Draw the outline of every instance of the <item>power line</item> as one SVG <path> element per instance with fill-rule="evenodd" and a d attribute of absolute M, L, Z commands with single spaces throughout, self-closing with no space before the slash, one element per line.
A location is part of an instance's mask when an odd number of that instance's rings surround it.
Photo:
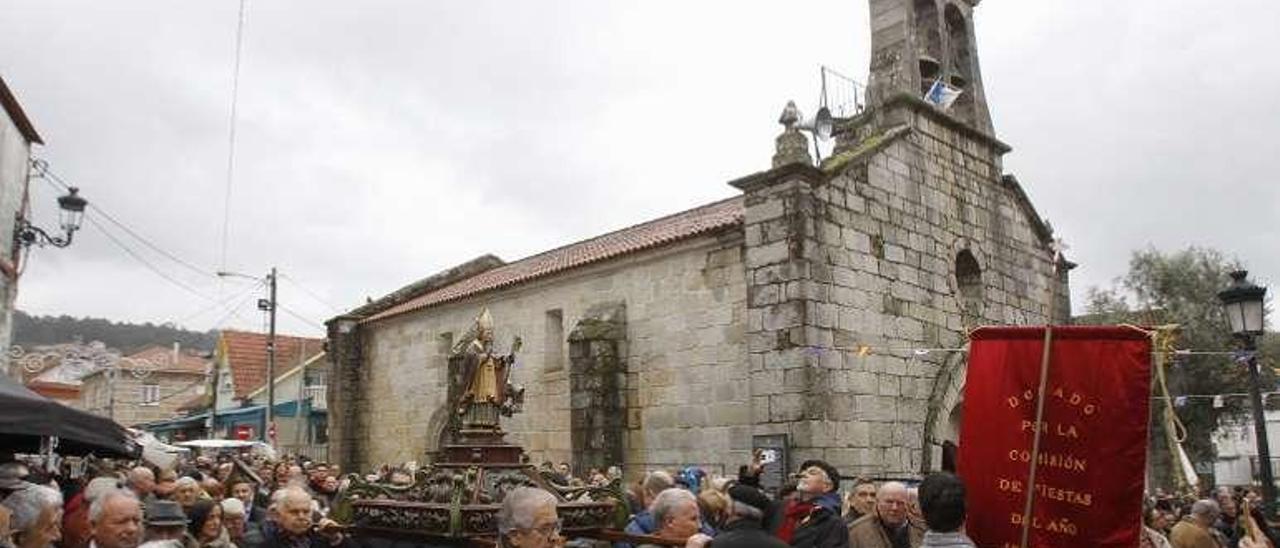
<path fill-rule="evenodd" d="M 98 213 L 105 219 L 148 248 L 195 273 L 205 277 L 214 277 L 214 274 L 193 264 L 158 246 L 119 220 L 103 209 L 94 202 L 89 202 L 88 207 L 91 211 Z M 58 175 L 49 169 L 46 161 L 36 160 L 37 175 L 50 183 L 60 187 L 64 190 L 68 190 L 72 187 Z"/>
<path fill-rule="evenodd" d="M 209 301 L 215 300 L 205 295 L 198 290 L 166 273 L 155 266 L 109 232 L 91 216 L 84 217 L 94 226 L 98 228 L 107 238 L 128 255 L 140 263 L 158 276 L 178 287 L 196 296 Z"/>
<path fill-rule="evenodd" d="M 248 321 L 238 315 L 239 309 L 249 302 L 253 296 L 251 292 L 244 295 L 242 299 L 217 321 L 213 324 L 212 329 L 217 329 L 223 326 L 227 320 L 234 316 L 242 321 Z"/>
<path fill-rule="evenodd" d="M 281 273 L 280 276 L 291 283 L 292 285 L 317 302 L 326 306 L 335 312 L 341 312 L 342 310 L 306 287 L 296 280 L 286 274 Z"/>
<path fill-rule="evenodd" d="M 224 196 L 224 205 L 221 248 L 220 270 L 225 270 L 229 237 L 229 212 L 234 172 L 238 98 L 238 90 L 241 66 L 243 35 L 243 30 L 245 22 L 245 0 L 240 0 L 236 32 L 234 62 L 230 108 L 226 177 Z"/>
<path fill-rule="evenodd" d="M 276 305 L 282 310 L 293 317 L 309 325 L 323 330 L 326 329 L 324 325 L 313 320 L 309 319 L 277 302 Z"/>
<path fill-rule="evenodd" d="M 177 323 L 181 325 L 193 319 L 203 315 L 213 310 L 227 306 L 235 300 L 239 299 L 252 292 L 262 287 L 264 282 L 260 281 L 258 283 L 250 286 L 245 290 L 230 296 L 220 301 L 204 307 L 193 313 L 183 316 Z"/>

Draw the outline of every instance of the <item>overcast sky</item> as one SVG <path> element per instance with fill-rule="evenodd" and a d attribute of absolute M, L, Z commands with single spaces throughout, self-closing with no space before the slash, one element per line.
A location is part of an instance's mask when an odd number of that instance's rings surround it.
<path fill-rule="evenodd" d="M 508 260 L 735 194 L 726 181 L 768 167 L 778 114 L 788 98 L 811 112 L 817 100 L 819 64 L 864 80 L 869 49 L 865 0 L 769 2 L 687 1 L 468 2 L 248 0 L 225 269 L 262 276 L 274 264 L 281 269 L 282 332 L 319 335 L 323 319 L 439 270 L 490 251 Z M 977 10 L 977 37 L 983 75 L 998 137 L 1014 147 L 1005 162 L 1069 246 L 1076 304 L 1090 285 L 1105 285 L 1125 271 L 1131 251 L 1151 245 L 1168 251 L 1192 244 L 1214 247 L 1242 259 L 1262 282 L 1279 282 L 1280 207 L 1280 65 L 1273 36 L 1280 9 L 1276 0 L 985 0 Z M 18 307 L 34 313 L 261 329 L 264 319 L 253 307 L 251 281 L 220 282 L 228 133 L 237 0 L 0 0 L 0 71 L 47 142 L 35 154 L 95 204 L 158 247 L 197 268 L 180 265 L 97 218 L 132 250 L 184 288 L 161 277 L 88 224 L 69 249 L 36 249 L 21 282 Z M 54 225 L 56 189 L 38 180 L 31 185 L 39 225 Z"/>

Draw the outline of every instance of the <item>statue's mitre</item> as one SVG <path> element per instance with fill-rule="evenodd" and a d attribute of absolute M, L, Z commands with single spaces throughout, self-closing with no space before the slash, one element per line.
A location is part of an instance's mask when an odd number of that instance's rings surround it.
<path fill-rule="evenodd" d="M 494 326 L 492 317 L 487 307 L 484 307 L 476 319 L 476 324 L 478 328 L 487 331 L 492 331 Z"/>

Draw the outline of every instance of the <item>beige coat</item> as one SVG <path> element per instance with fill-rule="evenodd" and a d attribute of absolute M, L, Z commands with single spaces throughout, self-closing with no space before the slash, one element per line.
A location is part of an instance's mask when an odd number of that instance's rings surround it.
<path fill-rule="evenodd" d="M 1191 521 L 1187 518 L 1174 525 L 1169 536 L 1169 542 L 1173 548 L 1225 548 L 1209 530 Z"/>
<path fill-rule="evenodd" d="M 893 548 L 889 538 L 876 514 L 868 514 L 854 521 L 849 527 L 849 548 Z M 908 521 L 909 533 L 909 543 L 912 548 L 921 546 L 925 529 L 915 523 Z"/>

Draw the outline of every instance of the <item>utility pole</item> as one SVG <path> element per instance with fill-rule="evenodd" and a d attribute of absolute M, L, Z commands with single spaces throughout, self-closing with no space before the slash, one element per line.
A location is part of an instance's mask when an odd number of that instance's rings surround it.
<path fill-rule="evenodd" d="M 275 342 L 276 326 L 277 294 L 277 268 L 273 267 L 269 275 L 269 303 L 268 307 L 269 317 L 269 328 L 267 344 L 267 351 L 268 401 L 266 413 L 267 430 L 266 434 L 270 435 L 275 433 L 274 413 L 275 397 L 275 366 L 276 346 Z M 268 442 L 275 446 L 274 435 Z"/>
<path fill-rule="evenodd" d="M 212 403 L 210 407 L 210 416 L 208 432 L 209 439 L 217 439 L 216 432 L 216 426 L 218 402 L 218 389 L 220 385 L 220 368 L 215 358 L 212 367 L 212 379 L 211 383 L 212 397 Z"/>

